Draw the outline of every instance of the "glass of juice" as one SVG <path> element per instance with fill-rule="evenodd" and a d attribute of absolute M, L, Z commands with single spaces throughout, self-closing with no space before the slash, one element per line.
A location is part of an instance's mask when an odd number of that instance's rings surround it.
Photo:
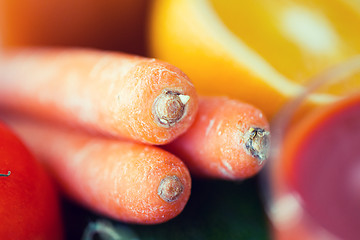
<path fill-rule="evenodd" d="M 304 92 L 287 104 L 272 121 L 272 138 L 270 158 L 262 174 L 262 184 L 267 212 L 270 220 L 273 239 L 288 240 L 337 240 L 342 239 L 351 240 L 360 239 L 360 55 L 342 63 L 314 78 Z"/>

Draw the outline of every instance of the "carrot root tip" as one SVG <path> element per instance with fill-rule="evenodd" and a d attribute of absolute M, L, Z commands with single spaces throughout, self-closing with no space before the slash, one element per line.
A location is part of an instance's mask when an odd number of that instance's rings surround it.
<path fill-rule="evenodd" d="M 184 186 L 178 177 L 174 175 L 170 176 L 168 176 L 162 179 L 159 185 L 158 190 L 158 194 L 160 198 L 167 202 L 173 202 L 179 198 L 179 197 L 182 193 L 184 189 Z"/>
<path fill-rule="evenodd" d="M 185 110 L 186 105 L 190 99 L 190 96 L 184 95 L 175 91 L 169 90 L 165 90 L 155 99 L 153 106 L 153 114 L 155 118 L 157 124 L 162 127 L 172 127 L 184 117 L 186 111 Z"/>
<path fill-rule="evenodd" d="M 259 165 L 263 164 L 263 163 L 268 157 L 269 150 L 270 144 L 270 132 L 264 129 L 256 127 L 250 127 L 249 129 L 244 136 L 245 148 L 246 152 L 257 159 Z"/>

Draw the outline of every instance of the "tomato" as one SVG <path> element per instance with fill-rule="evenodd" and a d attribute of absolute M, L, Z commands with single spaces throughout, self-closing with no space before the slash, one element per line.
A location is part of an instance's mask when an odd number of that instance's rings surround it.
<path fill-rule="evenodd" d="M 58 194 L 52 181 L 40 164 L 36 160 L 17 136 L 6 126 L 0 122 L 0 223 L 0 239 L 17 239 L 21 240 L 25 239 L 32 240 L 32 239 L 41 240 L 49 239 L 54 240 L 58 240 L 63 239 L 63 228 Z"/>

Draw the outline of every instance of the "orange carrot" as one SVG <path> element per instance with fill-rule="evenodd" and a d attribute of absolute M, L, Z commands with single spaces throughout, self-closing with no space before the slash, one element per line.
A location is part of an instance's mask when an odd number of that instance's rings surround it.
<path fill-rule="evenodd" d="M 67 196 L 92 210 L 112 218 L 125 222 L 143 224 L 155 224 L 167 221 L 178 215 L 183 209 L 189 198 L 191 186 L 191 178 L 186 166 L 175 156 L 157 147 L 134 142 L 92 137 L 66 129 L 57 128 L 49 125 L 17 119 L 5 120 L 12 127 L 49 171 Z"/>
<path fill-rule="evenodd" d="M 199 101 L 199 110 L 194 123 L 187 132 L 168 145 L 163 147 L 181 158 L 187 165 L 193 174 L 202 177 L 225 179 L 232 180 L 242 179 L 255 175 L 262 167 L 264 162 L 267 158 L 270 138 L 269 125 L 261 111 L 253 106 L 242 102 L 224 97 L 201 97 Z"/>
<path fill-rule="evenodd" d="M 82 49 L 23 49 L 10 51 L 0 54 L 0 108 L 35 116 L 54 121 L 66 123 L 72 126 L 81 127 L 88 130 L 154 144 L 166 144 L 187 130 L 193 121 L 197 110 L 197 95 L 194 87 L 186 75 L 175 67 L 169 64 L 153 59 L 119 53 Z"/>

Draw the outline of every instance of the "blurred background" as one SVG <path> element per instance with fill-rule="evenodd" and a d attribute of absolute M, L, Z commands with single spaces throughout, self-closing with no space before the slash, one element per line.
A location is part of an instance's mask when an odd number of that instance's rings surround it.
<path fill-rule="evenodd" d="M 148 12 L 148 8 L 152 1 L 142 0 L 108 0 L 104 1 L 94 0 L 55 0 L 51 1 L 41 0 L 0 0 L 0 32 L 1 46 L 6 47 L 33 46 L 73 46 L 90 47 L 111 50 L 122 51 L 144 55 L 146 46 L 145 34 Z"/>

